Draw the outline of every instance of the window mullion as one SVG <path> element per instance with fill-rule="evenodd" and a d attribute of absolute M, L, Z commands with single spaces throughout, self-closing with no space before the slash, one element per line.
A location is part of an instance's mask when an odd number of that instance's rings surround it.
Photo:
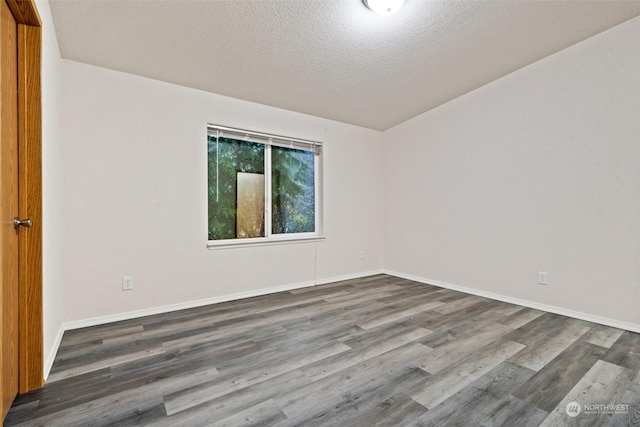
<path fill-rule="evenodd" d="M 271 219 L 272 211 L 272 202 L 271 198 L 272 192 L 272 184 L 271 161 L 271 145 L 265 145 L 264 167 L 265 175 L 265 237 L 270 237 L 272 234 L 272 217 Z"/>

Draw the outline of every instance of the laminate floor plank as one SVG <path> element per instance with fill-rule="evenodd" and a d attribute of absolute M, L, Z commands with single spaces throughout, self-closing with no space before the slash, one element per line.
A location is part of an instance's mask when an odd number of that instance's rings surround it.
<path fill-rule="evenodd" d="M 536 373 L 533 377 L 514 392 L 515 396 L 547 412 L 552 412 L 564 397 L 605 353 L 605 349 L 588 343 L 576 342 L 569 347 Z"/>
<path fill-rule="evenodd" d="M 607 425 L 611 427 L 621 425 L 640 426 L 640 372 L 637 373 L 635 380 L 629 381 L 625 390 L 616 389 L 616 397 L 612 401 L 628 405 L 628 411 L 612 414 Z"/>
<path fill-rule="evenodd" d="M 253 330 L 254 323 L 259 321 L 260 317 L 256 316 L 246 322 L 251 324 L 236 322 L 233 327 L 222 330 L 216 328 L 209 319 L 199 319 L 186 322 L 179 322 L 175 325 L 168 325 L 160 329 L 132 333 L 125 337 L 111 338 L 105 338 L 102 343 L 84 347 L 84 354 L 79 348 L 72 354 L 63 353 L 57 361 L 56 365 L 51 372 L 55 372 L 59 369 L 66 369 L 81 364 L 86 364 L 88 358 L 95 355 L 97 360 L 102 360 L 108 357 L 115 357 L 132 352 L 138 349 L 142 350 L 154 346 L 160 346 L 163 342 L 209 332 L 216 330 L 220 336 L 236 334 L 244 327 L 249 330 Z"/>
<path fill-rule="evenodd" d="M 244 341 L 263 339 L 266 337 L 273 337 L 286 334 L 288 330 L 279 326 L 247 330 L 243 333 L 233 334 L 229 334 L 227 330 L 213 329 L 191 335 L 191 331 L 183 336 L 174 336 L 164 337 L 160 342 L 163 348 L 168 351 L 173 350 L 188 349 L 200 343 L 207 343 L 211 345 L 223 346 Z"/>
<path fill-rule="evenodd" d="M 583 325 L 594 325 L 579 319 L 574 319 L 559 315 L 550 313 L 545 313 L 515 330 L 509 337 L 520 342 L 525 342 L 530 336 L 533 340 L 536 336 L 541 335 L 546 336 L 553 335 L 574 324 Z"/>
<path fill-rule="evenodd" d="M 603 358 L 603 360 L 612 363 L 637 371 L 640 370 L 640 334 L 627 331 L 625 331 L 614 343 Z"/>
<path fill-rule="evenodd" d="M 443 317 L 453 316 L 457 315 L 463 318 L 462 320 L 453 324 L 445 326 L 440 330 L 445 330 L 454 336 L 458 336 L 467 334 L 469 330 L 479 328 L 483 326 L 498 324 L 497 321 L 504 317 L 500 314 L 492 310 L 494 303 L 489 303 L 481 302 L 474 306 L 488 304 L 489 305 L 485 305 L 485 310 L 476 313 L 470 316 L 465 315 L 464 310 L 459 310 L 450 314 L 443 315 Z M 499 325 L 498 328 L 505 325 Z"/>
<path fill-rule="evenodd" d="M 393 339 L 399 336 L 414 330 L 422 331 L 422 335 L 419 339 L 423 338 L 430 335 L 432 331 L 414 325 L 408 322 L 399 321 L 397 322 L 386 323 L 375 328 L 367 329 L 363 329 L 356 327 L 354 331 L 348 335 L 339 337 L 338 340 L 346 344 L 353 349 L 356 350 L 374 345 L 380 344 L 384 345 L 384 341 L 388 339 Z"/>
<path fill-rule="evenodd" d="M 348 307 L 338 311 L 313 316 L 302 321 L 294 321 L 279 323 L 283 328 L 290 333 L 297 333 L 303 335 L 317 335 L 316 331 L 320 329 L 327 332 L 326 336 L 340 341 L 348 339 L 354 335 L 363 331 L 361 328 L 357 327 L 355 323 L 361 318 L 369 315 L 377 310 L 380 306 L 374 303 L 361 306 Z"/>
<path fill-rule="evenodd" d="M 88 353 L 97 352 L 104 347 L 103 340 L 95 340 L 89 342 L 77 344 L 63 348 L 59 349 L 56 356 L 56 362 L 58 362 L 55 368 L 59 368 L 59 365 L 64 361 L 74 359 L 79 357 L 83 357 Z"/>
<path fill-rule="evenodd" d="M 365 302 L 371 300 L 379 300 L 377 299 L 392 297 L 396 291 L 403 289 L 398 285 L 391 284 L 393 285 L 387 285 L 373 289 L 370 292 L 354 295 L 354 293 L 349 293 L 348 295 L 340 296 L 336 296 L 325 298 L 323 299 L 329 303 L 335 303 L 347 301 L 356 302 Z"/>
<path fill-rule="evenodd" d="M 597 345 L 602 347 L 609 348 L 617 341 L 624 332 L 624 330 L 603 325 L 599 325 L 595 324 L 583 338 L 584 341 Z"/>
<path fill-rule="evenodd" d="M 441 331 L 433 332 L 422 339 L 418 340 L 418 342 L 430 348 L 435 349 L 451 341 L 456 338 L 448 331 L 444 330 L 445 331 Z"/>
<path fill-rule="evenodd" d="M 589 413 L 589 404 L 610 404 L 614 402 L 623 403 L 614 398 L 621 390 L 621 385 L 630 381 L 631 370 L 599 359 L 565 396 L 555 409 L 544 421 L 541 425 L 548 426 L 561 425 L 566 418 L 566 408 L 569 403 L 576 402 L 583 406 L 582 412 L 579 416 L 583 420 L 582 424 L 601 425 L 606 425 L 612 414 L 606 413 Z"/>
<path fill-rule="evenodd" d="M 257 383 L 253 385 L 236 390 L 214 399 L 207 401 L 184 410 L 167 416 L 163 419 L 156 421 L 153 427 L 172 427 L 176 425 L 205 425 L 213 419 L 223 419 L 256 405 L 266 400 L 273 399 L 278 396 L 289 393 L 311 382 L 306 375 L 299 370 L 293 370 L 277 376 L 270 380 Z"/>
<path fill-rule="evenodd" d="M 154 356 L 165 352 L 165 350 L 160 347 L 158 347 L 131 353 L 124 354 L 120 356 L 107 358 L 96 361 L 95 362 L 82 365 L 69 369 L 56 371 L 51 373 L 49 380 L 53 382 L 61 380 L 70 377 L 75 376 L 109 367 L 115 366 Z"/>
<path fill-rule="evenodd" d="M 492 311 L 497 314 L 506 317 L 510 316 L 522 310 L 522 306 L 519 306 L 514 304 L 501 301 L 492 301 Z M 506 325 L 513 328 L 513 325 Z"/>
<path fill-rule="evenodd" d="M 60 349 L 97 340 L 103 340 L 110 337 L 126 335 L 132 333 L 138 332 L 143 330 L 143 326 L 140 324 L 133 324 L 134 320 L 130 320 L 126 321 L 118 322 L 106 325 L 101 325 L 74 330 L 65 333 L 64 339 L 60 345 Z"/>
<path fill-rule="evenodd" d="M 37 411 L 34 411 L 31 415 L 35 418 L 42 414 L 46 414 L 97 398 L 103 396 L 105 392 L 109 393 L 111 388 L 109 387 L 110 379 L 110 369 L 107 368 L 100 371 L 96 371 L 75 377 L 71 377 L 64 380 L 50 383 L 45 393 L 43 389 L 36 390 L 17 397 L 13 404 L 19 409 L 22 405 L 27 405 L 34 400 L 38 401 Z"/>
<path fill-rule="evenodd" d="M 35 426 L 36 411 L 38 407 L 40 402 L 37 400 L 33 400 L 25 403 L 21 402 L 14 402 L 14 409 L 12 409 L 5 420 L 7 425 L 27 425 L 30 423 Z"/>
<path fill-rule="evenodd" d="M 523 382 L 529 379 L 535 372 L 509 362 L 503 362 L 495 367 L 463 389 L 433 408 L 416 420 L 412 425 L 421 426 L 460 425 L 480 425 L 510 394 L 514 390 Z"/>
<path fill-rule="evenodd" d="M 470 297 L 481 298 L 476 296 L 466 294 L 459 292 L 454 291 L 450 289 L 443 289 L 438 291 L 441 295 L 439 300 L 445 304 L 455 302 L 459 300 L 465 299 Z"/>
<path fill-rule="evenodd" d="M 436 301 L 412 306 L 410 305 L 395 307 L 387 312 L 367 318 L 357 323 L 358 326 L 364 329 L 370 329 L 390 322 L 394 322 L 407 317 L 441 306 L 443 303 Z"/>
<path fill-rule="evenodd" d="M 610 404 L 619 405 L 618 410 L 614 411 L 608 415 L 608 419 L 607 426 L 629 425 L 630 426 L 640 426 L 640 382 L 629 381 L 625 378 L 621 378 L 620 382 L 626 383 L 626 387 L 620 385 L 612 390 L 608 390 L 606 395 L 611 397 L 609 399 Z M 600 378 L 597 380 L 602 384 L 602 379 Z M 624 408 L 620 405 L 627 405 Z"/>
<path fill-rule="evenodd" d="M 435 331 L 442 330 L 449 330 L 461 325 L 463 330 L 469 323 L 473 323 L 472 319 L 490 311 L 492 303 L 488 302 L 479 302 L 470 306 L 445 315 L 437 313 L 440 316 L 429 319 L 425 319 L 422 325 L 427 329 Z"/>
<path fill-rule="evenodd" d="M 396 304 L 399 302 L 409 300 L 419 300 L 423 302 L 439 301 L 445 304 L 445 302 L 441 300 L 450 295 L 442 290 L 432 290 L 426 291 L 418 288 L 410 287 L 402 287 L 398 285 L 394 285 L 399 288 L 390 295 L 388 291 L 386 296 L 378 298 L 376 299 L 379 301 L 386 304 Z"/>
<path fill-rule="evenodd" d="M 527 339 L 519 340 L 511 334 L 509 338 L 514 341 L 528 346 L 514 356 L 509 360 L 536 371 L 540 370 L 572 344 L 582 337 L 585 333 L 591 329 L 591 325 L 587 325 L 578 323 L 571 323 L 565 328 L 554 331 L 549 334 L 528 335 Z"/>
<path fill-rule="evenodd" d="M 385 353 L 403 346 L 412 342 L 429 334 L 430 331 L 420 328 L 409 329 L 401 334 L 390 337 L 382 337 L 378 340 L 365 347 L 361 346 L 319 361 L 311 365 L 302 368 L 303 372 L 312 380 L 316 380 L 330 375 Z M 425 347 L 425 353 L 431 350 Z"/>
<path fill-rule="evenodd" d="M 269 426 L 286 419 L 286 417 L 282 411 L 275 403 L 272 399 L 266 401 L 246 409 L 221 420 L 203 424 L 203 426 L 218 427 L 261 426 Z"/>
<path fill-rule="evenodd" d="M 274 360 L 270 363 L 262 364 L 247 370 L 234 371 L 231 375 L 225 375 L 220 378 L 196 387 L 190 387 L 178 392 L 165 396 L 165 405 L 168 415 L 173 414 L 237 390 L 269 379 L 341 352 L 348 351 L 350 347 L 338 342 L 332 345 L 326 345 L 322 348 L 307 351 L 288 358 L 284 364 L 282 360 Z"/>
<path fill-rule="evenodd" d="M 548 415 L 548 413 L 511 395 L 504 399 L 487 414 L 487 418 L 481 421 L 479 425 L 483 427 L 511 426 L 526 427 L 532 427 L 539 426 L 545 419 Z"/>
<path fill-rule="evenodd" d="M 199 383 L 201 378 L 214 378 L 217 374 L 217 370 L 211 363 L 216 357 L 232 357 L 238 354 L 233 348 L 215 348 L 208 352 L 169 353 L 100 371 L 100 376 L 88 374 L 50 383 L 50 392 L 44 395 L 40 401 L 39 412 L 43 414 L 52 412 L 123 391 L 141 384 L 146 384 L 169 378 L 173 378 L 177 382 L 191 375 L 197 376 L 198 380 L 192 383 Z"/>
<path fill-rule="evenodd" d="M 84 368 L 88 368 L 90 364 L 110 366 L 110 360 L 116 364 L 118 360 L 125 360 L 149 353 L 164 353 L 160 340 L 144 342 L 134 342 L 127 345 L 120 345 L 116 346 L 103 344 L 97 345 L 87 346 L 84 352 L 78 351 L 71 355 L 67 355 L 60 357 L 59 362 L 51 371 L 51 375 L 55 377 L 67 371 L 78 370 L 82 372 Z"/>
<path fill-rule="evenodd" d="M 536 319 L 545 314 L 545 312 L 529 308 L 523 308 L 515 312 L 499 323 L 510 327 L 514 329 L 517 329 Z"/>
<path fill-rule="evenodd" d="M 418 369 L 406 366 L 388 371 L 382 370 L 383 381 L 374 380 L 370 378 L 366 383 L 357 385 L 349 384 L 349 391 L 342 390 L 334 404 L 321 412 L 321 416 L 314 415 L 301 421 L 300 425 L 311 427 L 317 426 L 321 427 L 340 427 L 352 425 L 366 425 L 365 420 L 369 419 L 376 410 L 379 402 L 385 402 L 424 379 L 427 374 Z M 393 414 L 396 418 L 405 419 L 415 416 L 416 406 L 420 406 L 413 401 L 413 405 L 397 406 Z M 294 418 L 289 418 L 281 425 L 290 425 Z M 426 409 L 422 406 L 421 413 Z"/>
<path fill-rule="evenodd" d="M 426 371 L 432 374 L 436 373 L 467 357 L 496 339 L 511 331 L 509 327 L 501 325 L 481 325 L 478 327 L 470 329 L 464 334 L 438 347 L 424 358 L 417 361 L 417 366 Z M 524 349 L 524 346 L 519 347 Z"/>
<path fill-rule="evenodd" d="M 451 302 L 441 301 L 445 304 L 433 310 L 441 314 L 448 314 L 459 310 L 477 303 L 487 301 L 487 299 L 479 297 L 473 296 L 468 296 L 463 298 L 458 299 Z"/>
<path fill-rule="evenodd" d="M 546 337 L 541 337 L 540 341 L 529 344 L 522 350 L 510 358 L 509 360 L 531 369 L 537 371 L 545 367 L 552 360 L 559 355 L 575 341 L 550 339 Z"/>
<path fill-rule="evenodd" d="M 570 425 L 625 426 L 640 425 L 640 334 L 378 273 L 371 276 L 159 314 L 65 332 L 45 387 L 17 397 L 4 422 L 4 427 L 23 426 L 146 426 L 157 427 L 230 425 L 367 427 L 381 425 L 505 426 Z M 572 419 L 564 406 L 572 399 L 578 402 L 628 405 L 629 411 L 596 416 L 585 412 Z"/>
<path fill-rule="evenodd" d="M 360 426 L 384 426 L 391 427 L 407 425 L 428 411 L 425 407 L 419 404 L 403 393 L 400 393 L 378 403 L 372 408 L 361 411 L 357 418 L 347 425 Z"/>
<path fill-rule="evenodd" d="M 469 355 L 427 379 L 425 383 L 409 392 L 409 396 L 427 408 L 432 409 L 472 383 L 472 382 L 503 362 L 509 357 L 522 349 L 523 345 L 507 340 L 502 340 L 498 343 L 487 345 L 478 351 Z"/>
<path fill-rule="evenodd" d="M 65 407 L 54 412 L 47 411 L 46 415 L 40 415 L 37 419 L 37 425 L 61 427 L 73 426 L 106 425 L 117 423 L 120 418 L 127 418 L 138 412 L 147 410 L 162 403 L 162 395 L 191 386 L 218 376 L 217 370 L 210 367 L 203 370 L 175 378 L 169 377 L 143 384 L 135 384 L 121 391 L 113 392 L 92 400 Z"/>
<path fill-rule="evenodd" d="M 120 427 L 147 426 L 152 425 L 166 418 L 166 413 L 163 402 L 161 401 L 154 406 L 150 405 L 146 405 L 146 409 L 136 408 L 136 411 L 127 415 L 121 416 L 119 419 L 105 425 L 105 427 Z"/>
<path fill-rule="evenodd" d="M 408 364 L 414 358 L 424 354 L 426 350 L 422 345 L 413 343 L 388 352 L 358 364 L 349 369 L 343 370 L 315 381 L 293 392 L 278 397 L 276 401 L 287 416 L 287 421 L 284 425 L 306 425 L 318 418 L 320 414 L 333 413 L 342 406 L 351 404 L 362 395 L 408 375 L 412 378 L 424 379 L 428 374 L 421 372 Z M 329 416 L 327 422 L 333 418 Z M 335 417 L 332 422 L 336 422 Z"/>

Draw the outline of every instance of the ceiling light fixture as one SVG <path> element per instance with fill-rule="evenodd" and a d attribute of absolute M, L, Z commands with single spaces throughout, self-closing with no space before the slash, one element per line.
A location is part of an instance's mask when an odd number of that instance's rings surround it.
<path fill-rule="evenodd" d="M 365 6 L 377 14 L 382 15 L 390 15 L 398 11 L 404 4 L 405 0 L 362 0 Z"/>

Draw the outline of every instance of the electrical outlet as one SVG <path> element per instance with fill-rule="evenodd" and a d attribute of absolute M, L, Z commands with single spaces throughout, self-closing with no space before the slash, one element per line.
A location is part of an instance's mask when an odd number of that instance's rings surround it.
<path fill-rule="evenodd" d="M 123 276 L 122 279 L 122 290 L 124 291 L 133 290 L 133 276 Z"/>
<path fill-rule="evenodd" d="M 547 278 L 547 272 L 539 272 L 538 275 L 538 283 L 541 285 L 548 285 Z"/>

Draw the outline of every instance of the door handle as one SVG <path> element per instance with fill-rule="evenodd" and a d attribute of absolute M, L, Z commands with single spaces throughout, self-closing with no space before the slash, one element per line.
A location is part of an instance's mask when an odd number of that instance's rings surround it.
<path fill-rule="evenodd" d="M 27 219 L 21 220 L 19 218 L 15 217 L 13 221 L 14 228 L 17 230 L 20 226 L 27 227 L 27 228 L 32 227 L 32 221 L 31 219 Z"/>

